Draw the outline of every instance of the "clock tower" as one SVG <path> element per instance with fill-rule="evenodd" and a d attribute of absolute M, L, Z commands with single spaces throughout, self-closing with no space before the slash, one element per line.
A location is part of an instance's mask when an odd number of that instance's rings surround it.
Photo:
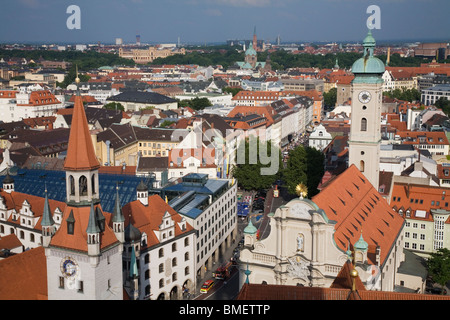
<path fill-rule="evenodd" d="M 370 29 L 363 43 L 364 49 L 364 55 L 353 64 L 352 71 L 355 77 L 352 83 L 351 129 L 348 143 L 349 145 L 349 166 L 355 165 L 373 185 L 377 191 L 379 182 L 379 164 L 381 137 L 381 117 L 383 74 L 385 70 L 385 66 L 383 62 L 374 56 L 374 51 L 376 44 Z"/>
<path fill-rule="evenodd" d="M 66 202 L 60 227 L 55 233 L 52 228 L 53 224 L 47 208 L 44 213 L 43 235 L 45 252 L 47 260 L 47 284 L 49 300 L 123 300 L 122 264 L 123 238 L 124 228 L 116 225 L 121 222 L 119 218 L 103 211 L 99 199 L 99 187 L 98 170 L 100 166 L 95 154 L 81 97 L 77 91 L 74 107 L 66 159 L 64 165 L 66 173 Z M 78 77 L 75 82 L 80 83 Z"/>

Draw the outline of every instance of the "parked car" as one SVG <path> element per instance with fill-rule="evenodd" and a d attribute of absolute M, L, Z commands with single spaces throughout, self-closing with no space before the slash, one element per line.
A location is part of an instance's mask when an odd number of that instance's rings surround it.
<path fill-rule="evenodd" d="M 442 290 L 444 295 L 447 295 L 447 290 L 445 288 L 443 289 L 439 287 L 434 287 L 430 288 L 426 288 L 426 290 L 425 290 L 427 293 L 439 295 L 442 294 Z"/>
<path fill-rule="evenodd" d="M 212 280 L 209 280 L 205 281 L 200 290 L 201 293 L 207 293 L 214 285 L 214 281 Z"/>

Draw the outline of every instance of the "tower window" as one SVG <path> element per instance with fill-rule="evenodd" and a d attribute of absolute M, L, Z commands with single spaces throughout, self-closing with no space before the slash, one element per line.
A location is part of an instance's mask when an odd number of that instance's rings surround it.
<path fill-rule="evenodd" d="M 80 196 L 86 196 L 88 194 L 87 187 L 87 179 L 84 175 L 79 178 L 79 191 Z"/>
<path fill-rule="evenodd" d="M 71 196 L 75 195 L 75 183 L 74 178 L 73 176 L 69 176 L 70 191 L 70 195 L 73 195 Z"/>
<path fill-rule="evenodd" d="M 366 118 L 362 118 L 361 121 L 361 131 L 367 131 L 367 120 Z"/>
<path fill-rule="evenodd" d="M 362 159 L 360 162 L 360 171 L 363 172 L 364 172 L 365 168 L 365 163 Z"/>

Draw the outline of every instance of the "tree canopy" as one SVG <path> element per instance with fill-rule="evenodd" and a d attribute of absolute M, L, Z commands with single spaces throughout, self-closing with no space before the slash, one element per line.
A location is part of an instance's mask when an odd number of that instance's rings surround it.
<path fill-rule="evenodd" d="M 446 248 L 441 248 L 436 252 L 432 253 L 430 257 L 427 262 L 428 271 L 434 281 L 444 287 L 449 280 L 450 282 L 450 250 Z"/>
<path fill-rule="evenodd" d="M 312 197 L 318 193 L 317 187 L 321 180 L 324 173 L 324 169 L 323 165 L 324 159 L 324 155 L 319 151 L 314 148 L 306 147 L 306 148 L 300 145 L 289 152 L 289 158 L 285 168 L 283 171 L 283 180 L 288 192 L 292 195 L 296 195 L 296 188 L 298 184 L 302 183 L 306 185 L 308 189 L 308 197 Z"/>
<path fill-rule="evenodd" d="M 232 174 L 234 178 L 238 180 L 238 185 L 245 190 L 258 190 L 270 188 L 281 175 L 282 166 L 281 153 L 280 149 L 273 145 L 270 141 L 262 142 L 257 138 L 253 136 L 241 142 L 238 148 L 236 156 L 236 161 L 237 165 L 232 166 Z M 279 165 L 276 173 L 269 175 L 261 174 L 261 168 L 269 168 L 272 164 L 263 165 L 259 156 L 260 154 L 260 148 L 263 143 L 267 143 L 267 156 L 272 159 L 277 156 Z M 253 149 L 256 142 L 256 154 L 258 155 L 256 163 L 252 163 L 250 160 L 250 152 L 254 156 L 255 149 Z M 244 154 L 245 151 L 245 163 L 241 164 L 239 159 L 238 154 Z"/>

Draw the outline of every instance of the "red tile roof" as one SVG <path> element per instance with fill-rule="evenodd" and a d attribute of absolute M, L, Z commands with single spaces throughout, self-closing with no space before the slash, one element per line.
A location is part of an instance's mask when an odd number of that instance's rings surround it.
<path fill-rule="evenodd" d="M 140 230 L 142 233 L 146 233 L 148 238 L 147 239 L 148 246 L 158 245 L 160 243 L 153 230 L 159 231 L 159 226 L 161 225 L 163 216 L 168 211 L 175 223 L 175 237 L 193 230 L 193 227 L 186 222 L 186 230 L 181 230 L 178 224 L 182 221 L 182 216 L 180 215 L 171 207 L 158 195 L 153 195 L 148 198 L 148 206 L 145 206 L 138 200 L 128 203 L 122 208 L 125 219 L 125 226 L 132 222 L 133 226 Z"/>
<path fill-rule="evenodd" d="M 337 222 L 335 228 L 334 239 L 337 246 L 344 252 L 346 251 L 350 241 L 352 245 L 359 239 L 362 233 L 364 240 L 369 244 L 368 259 L 370 263 L 375 264 L 375 252 L 376 246 L 380 246 L 381 250 L 380 264 L 383 264 L 403 227 L 404 219 L 394 212 L 386 201 L 359 170 L 353 164 L 336 178 L 331 181 L 321 192 L 312 199 L 320 208 L 324 210 L 328 218 Z"/>
<path fill-rule="evenodd" d="M 423 294 L 377 291 L 364 290 L 353 293 L 350 289 L 330 288 L 307 287 L 280 285 L 254 284 L 244 284 L 236 300 L 253 300 L 257 301 L 270 300 L 341 300 L 450 300 L 450 296 L 446 295 L 435 295 Z"/>
<path fill-rule="evenodd" d="M 37 247 L 37 248 L 29 250 L 0 261 L 0 292 L 0 300 L 47 300 L 47 269 L 45 252 L 43 247 Z"/>
<path fill-rule="evenodd" d="M 392 191 L 390 205 L 398 212 L 401 208 L 403 211 L 403 215 L 410 208 L 411 219 L 427 221 L 434 221 L 430 211 L 432 209 L 438 209 L 449 210 L 450 200 L 450 193 L 448 188 L 423 185 L 415 185 L 403 183 L 394 183 L 393 189 Z M 419 214 L 418 210 L 424 212 L 423 214 Z M 450 223 L 448 219 L 445 223 Z"/>
<path fill-rule="evenodd" d="M 60 227 L 51 239 L 50 246 L 65 248 L 82 252 L 88 252 L 87 240 L 88 240 L 86 231 L 88 226 L 91 206 L 79 207 L 66 206 L 66 207 L 63 213 L 63 221 Z M 105 218 L 105 230 L 100 234 L 101 244 L 100 248 L 103 249 L 108 247 L 118 242 L 118 241 L 113 231 L 109 225 L 111 218 L 111 214 L 103 211 L 100 204 L 94 206 L 94 210 L 99 208 Z M 75 222 L 74 231 L 73 235 L 68 233 L 66 220 L 72 211 Z"/>

